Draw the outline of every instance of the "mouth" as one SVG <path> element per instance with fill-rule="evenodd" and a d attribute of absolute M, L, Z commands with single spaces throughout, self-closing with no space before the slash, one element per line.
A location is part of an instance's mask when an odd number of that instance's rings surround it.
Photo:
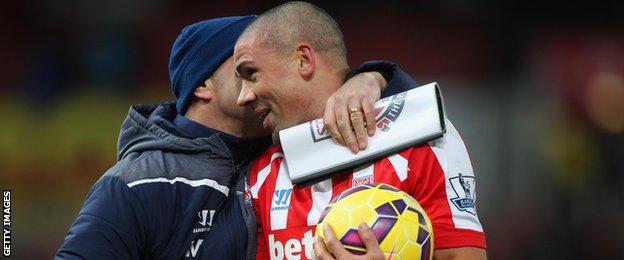
<path fill-rule="evenodd" d="M 267 108 L 256 108 L 255 110 L 254 108 L 254 113 L 258 119 L 262 121 L 263 128 L 269 130 L 270 130 L 271 124 L 272 122 L 271 117 L 268 116 L 271 114 L 271 109 Z"/>
<path fill-rule="evenodd" d="M 253 111 L 256 117 L 260 119 L 263 119 L 272 111 L 268 108 L 255 108 Z"/>

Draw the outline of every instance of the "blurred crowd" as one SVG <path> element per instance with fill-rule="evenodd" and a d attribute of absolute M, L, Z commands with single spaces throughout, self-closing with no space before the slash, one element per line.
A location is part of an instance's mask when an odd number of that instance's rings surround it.
<path fill-rule="evenodd" d="M 478 182 L 478 211 L 487 236 L 490 259 L 615 259 L 624 257 L 624 188 L 624 18 L 624 2 L 443 0 L 436 1 L 312 1 L 337 19 L 345 36 L 351 67 L 366 60 L 383 59 L 395 61 L 421 83 L 437 81 L 442 89 L 449 117 L 463 136 L 471 155 Z M 281 3 L 277 1 L 229 1 L 115 0 L 107 1 L 79 0 L 62 1 L 0 1 L 0 119 L 0 188 L 13 190 L 13 252 L 16 257 L 28 259 L 49 258 L 61 244 L 90 187 L 115 160 L 118 129 L 130 104 L 171 100 L 167 70 L 168 57 L 174 39 L 185 25 L 204 19 L 220 16 L 259 13 Z"/>

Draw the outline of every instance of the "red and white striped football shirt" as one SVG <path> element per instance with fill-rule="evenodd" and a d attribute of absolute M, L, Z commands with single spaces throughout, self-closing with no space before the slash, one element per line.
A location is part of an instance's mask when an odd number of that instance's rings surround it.
<path fill-rule="evenodd" d="M 378 160 L 371 164 L 362 166 L 327 180 L 305 187 L 293 186 L 286 168 L 281 147 L 275 146 L 270 148 L 252 164 L 247 191 L 251 197 L 258 222 L 258 242 L 257 259 L 312 259 L 314 229 L 320 215 L 331 199 L 350 187 L 367 183 L 386 183 L 401 189 L 415 198 L 421 205 L 432 221 L 434 233 L 435 249 L 471 246 L 485 248 L 486 244 L 484 234 L 476 213 L 475 194 L 475 178 L 467 151 L 461 138 L 451 123 L 447 121 L 447 133 L 441 138 L 424 145 L 413 147 L 393 155 Z"/>

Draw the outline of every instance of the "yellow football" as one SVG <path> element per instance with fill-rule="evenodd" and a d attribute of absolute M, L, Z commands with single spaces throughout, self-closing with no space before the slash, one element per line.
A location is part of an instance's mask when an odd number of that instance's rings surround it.
<path fill-rule="evenodd" d="M 345 248 L 355 254 L 366 254 L 366 248 L 359 236 L 357 228 L 363 221 L 370 226 L 378 241 L 387 259 L 418 259 L 422 260 L 432 259 L 433 245 L 433 230 L 429 218 L 418 202 L 406 193 L 388 184 L 365 184 L 348 189 L 332 200 L 322 213 L 315 234 L 325 239 L 321 225 L 326 223 L 330 225 Z"/>

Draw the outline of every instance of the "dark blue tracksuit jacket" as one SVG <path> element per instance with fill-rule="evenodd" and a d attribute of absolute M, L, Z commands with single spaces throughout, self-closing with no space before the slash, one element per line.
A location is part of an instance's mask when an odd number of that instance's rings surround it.
<path fill-rule="evenodd" d="M 127 117 L 122 125 L 118 145 L 118 162 L 101 177 L 90 190 L 82 207 L 65 240 L 56 255 L 56 259 L 170 259 L 191 258 L 214 259 L 251 259 L 255 258 L 256 226 L 254 212 L 242 196 L 242 189 L 250 161 L 268 145 L 267 140 L 245 141 L 205 127 L 177 115 L 174 104 L 157 105 L 136 105 L 131 107 Z M 381 93 L 384 98 L 417 86 L 416 82 L 391 62 L 368 62 L 351 71 L 349 77 L 358 72 L 380 71 L 389 82 L 389 86 Z"/>

